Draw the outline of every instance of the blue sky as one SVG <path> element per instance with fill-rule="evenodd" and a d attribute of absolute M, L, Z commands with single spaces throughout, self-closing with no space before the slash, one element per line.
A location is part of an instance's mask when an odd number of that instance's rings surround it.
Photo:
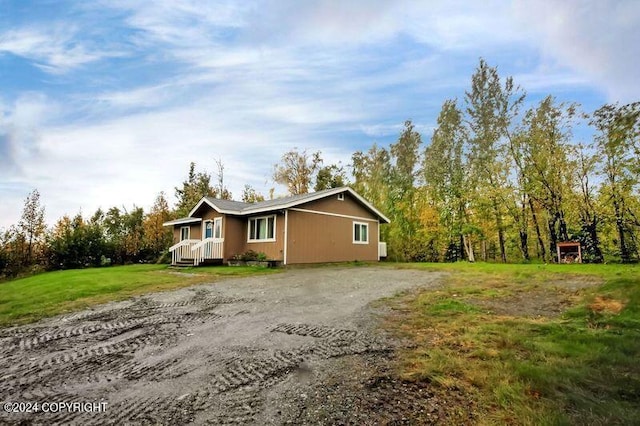
<path fill-rule="evenodd" d="M 587 113 L 607 102 L 632 102 L 640 98 L 640 1 L 557 0 L 541 1 L 377 1 L 373 0 L 263 1 L 115 0 L 93 1 L 0 1 L 0 228 L 18 221 L 26 194 L 37 187 L 51 224 L 63 214 L 90 214 L 99 207 L 139 205 L 147 209 L 161 190 L 173 201 L 174 188 L 186 177 L 189 162 L 195 161 L 200 169 L 213 171 L 217 157 L 225 164 L 225 182 L 237 198 L 246 182 L 265 194 L 272 185 L 270 172 L 282 153 L 294 147 L 322 152 L 326 161 L 348 164 L 352 152 L 395 140 L 405 119 L 412 119 L 428 143 L 442 102 L 449 98 L 462 99 L 480 57 L 527 90 L 529 105 L 550 94 L 562 101 L 580 102 Z"/>

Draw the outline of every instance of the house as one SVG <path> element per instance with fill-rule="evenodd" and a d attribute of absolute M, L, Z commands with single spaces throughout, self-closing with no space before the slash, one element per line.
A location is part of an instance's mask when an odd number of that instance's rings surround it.
<path fill-rule="evenodd" d="M 389 219 L 350 187 L 340 187 L 316 192 L 254 203 L 249 203 L 204 197 L 191 210 L 188 217 L 165 222 L 164 226 L 173 227 L 174 244 L 170 249 L 173 265 L 188 264 L 198 265 L 206 261 L 223 262 L 250 250 L 265 253 L 268 259 L 277 261 L 285 265 L 296 264 L 353 261 L 376 261 L 386 256 L 386 244 L 379 241 L 381 224 L 389 223 Z"/>

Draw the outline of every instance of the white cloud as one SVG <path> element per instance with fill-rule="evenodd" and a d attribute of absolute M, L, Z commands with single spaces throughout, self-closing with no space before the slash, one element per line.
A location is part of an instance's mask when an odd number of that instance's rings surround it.
<path fill-rule="evenodd" d="M 78 29 L 71 25 L 60 24 L 44 28 L 33 27 L 10 30 L 0 33 L 0 53 L 9 53 L 35 61 L 35 65 L 46 72 L 54 74 L 61 74 L 85 64 L 99 60 L 105 57 L 112 57 L 121 55 L 121 53 L 101 51 L 94 46 L 90 48 L 86 46 L 79 40 Z"/>
<path fill-rule="evenodd" d="M 492 66 L 498 58 L 515 70 L 515 80 L 527 90 L 540 92 L 593 87 L 594 81 L 613 98 L 638 97 L 638 16 L 636 2 L 617 2 L 611 6 L 575 1 L 548 3 L 521 1 L 509 5 L 502 2 L 416 1 L 217 1 L 165 0 L 154 2 L 112 0 L 82 6 L 98 17 L 107 8 L 116 10 L 105 23 L 92 19 L 97 31 L 88 33 L 83 22 L 38 23 L 0 33 L 0 51 L 27 58 L 49 73 L 88 70 L 82 77 L 92 82 L 86 86 L 69 84 L 53 94 L 22 93 L 9 103 L 0 104 L 0 155 L 7 154 L 16 170 L 0 174 L 0 193 L 4 202 L 19 206 L 30 189 L 39 188 L 51 222 L 64 213 L 90 213 L 98 207 L 138 203 L 148 208 L 162 189 L 170 196 L 186 175 L 190 160 L 211 172 L 218 156 L 225 162 L 227 184 L 238 197 L 245 182 L 267 193 L 273 164 L 291 147 L 322 151 L 326 161 L 347 163 L 354 148 L 348 137 L 391 140 L 400 132 L 404 119 L 412 118 L 427 141 L 441 104 L 447 97 L 462 97 L 477 58 L 483 55 Z M 124 39 L 117 43 L 108 38 L 110 21 L 116 21 Z M 128 69 L 100 60 L 114 56 L 127 56 Z M 0 209 L 0 226 L 18 220 L 4 209 Z M 107 84 L 99 80 L 105 70 L 114 71 Z"/>
<path fill-rule="evenodd" d="M 543 53 L 554 60 L 597 83 L 608 95 L 610 100 L 623 102 L 637 100 L 640 96 L 640 74 L 638 70 L 640 63 L 640 3 L 634 0 L 605 2 L 596 0 L 585 1 L 579 0 L 559 0 L 543 2 L 522 0 L 514 4 L 514 14 L 531 35 L 531 42 L 540 47 Z"/>

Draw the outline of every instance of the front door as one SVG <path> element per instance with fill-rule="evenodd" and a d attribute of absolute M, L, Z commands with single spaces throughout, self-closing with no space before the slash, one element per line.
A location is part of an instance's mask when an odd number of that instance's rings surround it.
<path fill-rule="evenodd" d="M 205 239 L 214 237 L 213 236 L 213 222 L 209 221 L 208 220 L 205 224 Z"/>

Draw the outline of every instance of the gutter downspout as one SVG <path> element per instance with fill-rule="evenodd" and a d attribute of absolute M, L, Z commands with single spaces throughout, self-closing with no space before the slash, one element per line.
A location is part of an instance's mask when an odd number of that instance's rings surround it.
<path fill-rule="evenodd" d="M 381 222 L 379 218 L 378 220 L 378 225 L 377 230 L 378 238 L 378 244 L 377 242 L 378 247 L 377 252 L 378 250 L 378 260 L 379 262 L 381 258 L 380 253 L 380 232 Z"/>
<path fill-rule="evenodd" d="M 284 240 L 283 259 L 283 264 L 287 266 L 287 256 L 288 236 L 288 209 L 285 209 L 284 216 L 285 214 L 284 235 Z"/>

